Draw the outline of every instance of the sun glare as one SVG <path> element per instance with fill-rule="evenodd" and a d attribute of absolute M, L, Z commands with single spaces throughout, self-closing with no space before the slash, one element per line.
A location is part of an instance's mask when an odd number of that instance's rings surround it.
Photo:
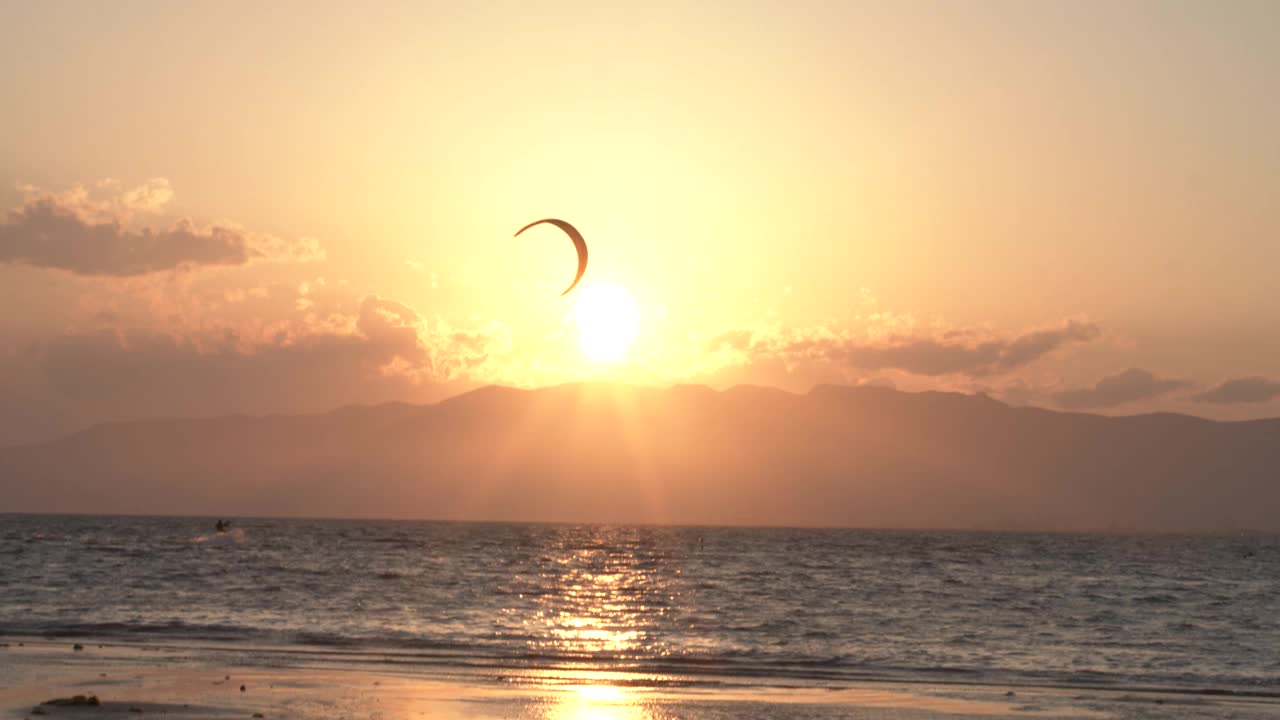
<path fill-rule="evenodd" d="M 638 314 L 634 300 L 624 288 L 610 283 L 591 285 L 584 289 L 575 306 L 573 314 L 578 336 L 579 345 L 587 357 L 596 362 L 616 362 L 623 359 L 637 336 Z"/>

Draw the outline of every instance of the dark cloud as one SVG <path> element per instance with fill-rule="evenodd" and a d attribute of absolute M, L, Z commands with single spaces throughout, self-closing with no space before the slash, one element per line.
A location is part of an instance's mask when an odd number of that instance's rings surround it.
<path fill-rule="evenodd" d="M 209 416 L 236 413 L 318 412 L 351 403 L 432 402 L 475 385 L 464 373 L 504 346 L 498 327 L 433 334 L 412 308 L 384 298 L 365 297 L 343 323 L 311 327 L 295 324 L 251 340 L 232 328 L 195 335 L 151 330 L 106 330 L 71 333 L 46 342 L 22 357 L 0 358 L 6 376 L 0 379 L 0 404 L 56 410 L 57 417 L 40 419 L 43 424 L 63 430 L 101 421 L 180 416 Z M 0 411 L 0 446 L 49 435 L 45 432 L 23 432 L 16 419 Z"/>
<path fill-rule="evenodd" d="M 1076 320 L 1069 320 L 1057 327 L 1031 331 L 1015 337 L 1009 341 L 1000 349 L 999 356 L 993 365 L 995 371 L 999 373 L 1010 371 L 1031 363 L 1070 342 L 1087 342 L 1097 339 L 1101 334 L 1100 329 L 1093 323 Z"/>
<path fill-rule="evenodd" d="M 122 277 L 195 266 L 242 265 L 257 259 L 282 258 L 303 260 L 318 256 L 320 250 L 313 240 L 286 242 L 276 238 L 256 236 L 238 227 L 223 225 L 201 228 L 188 219 L 180 219 L 164 229 L 132 228 L 125 224 L 133 210 L 155 210 L 169 197 L 152 189 L 142 195 L 139 188 L 125 193 L 114 203 L 93 203 L 76 193 L 61 194 L 30 192 L 23 205 L 9 213 L 0 226 L 0 261 L 63 270 L 81 275 Z"/>
<path fill-rule="evenodd" d="M 90 416 L 113 418 L 320 410 L 351 402 L 378 402 L 415 395 L 414 373 L 428 371 L 429 358 L 425 347 L 393 320 L 379 315 L 380 300 L 364 303 L 356 333 L 279 334 L 268 343 L 246 346 L 233 330 L 212 341 L 150 331 L 107 331 L 63 336 L 49 344 L 40 362 L 51 393 Z M 393 365 L 397 372 L 382 372 Z"/>
<path fill-rule="evenodd" d="M 430 371 L 431 357 L 419 334 L 420 318 L 412 308 L 397 302 L 372 296 L 362 299 L 356 328 L 374 352 L 373 359 L 385 363 L 398 359 L 411 368 Z"/>
<path fill-rule="evenodd" d="M 780 356 L 793 360 L 823 360 L 853 369 L 877 371 L 896 370 L 922 376 L 964 375 L 975 377 L 1004 374 L 1029 364 L 1069 343 L 1090 341 L 1100 336 L 1100 329 L 1090 321 L 1070 320 L 1055 327 L 1037 330 L 1010 337 L 993 337 L 970 331 L 953 331 L 936 335 L 892 336 L 882 341 L 862 341 L 835 335 L 764 337 L 753 340 L 751 350 L 757 354 Z M 721 335 L 720 344 L 730 344 L 733 338 Z"/>
<path fill-rule="evenodd" d="M 1265 403 L 1280 396 L 1280 382 L 1269 380 L 1263 377 L 1254 376 L 1228 380 L 1204 392 L 1193 396 L 1194 401 L 1204 403 L 1225 404 Z"/>
<path fill-rule="evenodd" d="M 1190 386 L 1190 382 L 1184 380 L 1161 378 L 1148 371 L 1141 369 L 1133 368 L 1117 374 L 1103 378 L 1091 388 L 1072 389 L 1055 394 L 1054 399 L 1057 405 L 1066 409 L 1087 409 L 1112 407 L 1132 402 L 1159 397 L 1175 390 Z"/>

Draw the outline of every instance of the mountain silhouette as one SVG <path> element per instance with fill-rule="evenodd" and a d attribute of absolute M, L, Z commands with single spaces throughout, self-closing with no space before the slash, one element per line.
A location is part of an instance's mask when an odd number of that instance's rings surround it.
<path fill-rule="evenodd" d="M 872 387 L 819 386 L 804 395 L 745 385 L 720 392 L 701 386 L 653 388 L 608 384 L 573 384 L 534 390 L 490 386 L 430 405 L 393 404 L 349 407 L 318 415 L 162 420 L 101 425 L 55 441 L 0 450 L 0 511 L 401 518 L 1039 530 L 1280 531 L 1280 419 L 1224 423 L 1170 413 L 1117 417 L 1011 407 L 982 395 L 911 393 Z"/>

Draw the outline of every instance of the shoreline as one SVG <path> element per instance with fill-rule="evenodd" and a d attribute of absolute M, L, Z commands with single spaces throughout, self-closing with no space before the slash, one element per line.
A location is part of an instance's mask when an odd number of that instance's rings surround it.
<path fill-rule="evenodd" d="M 957 678 L 951 670 L 902 670 L 902 674 L 867 669 L 853 670 L 807 666 L 803 669 L 781 666 L 671 660 L 651 660 L 543 655 L 516 656 L 441 648 L 306 645 L 267 645 L 207 639 L 182 644 L 171 638 L 127 640 L 89 636 L 71 635 L 63 637 L 14 636 L 0 637 L 0 653 L 24 643 L 27 649 L 58 653 L 80 643 L 87 649 L 117 653 L 124 657 L 144 657 L 155 652 L 184 658 L 194 656 L 208 660 L 232 657 L 255 659 L 247 667 L 303 667 L 321 670 L 352 670 L 374 674 L 433 675 L 471 680 L 476 677 L 543 678 L 598 672 L 611 673 L 619 677 L 641 678 L 657 687 L 724 689 L 744 687 L 753 689 L 862 685 L 955 688 L 961 693 L 966 688 L 999 688 L 1003 691 L 1042 690 L 1089 693 L 1134 693 L 1147 695 L 1272 700 L 1280 704 L 1280 689 L 1269 690 L 1252 687 L 1173 684 L 1143 681 L 1121 684 L 1100 680 L 1075 682 L 1046 677 L 993 674 L 987 677 Z"/>
<path fill-rule="evenodd" d="M 955 717 L 1076 719 L 1142 717 L 1182 718 L 1273 717 L 1280 712 L 1280 698 L 1130 689 L 1075 688 L 891 681 L 765 683 L 742 677 L 727 683 L 690 682 L 673 675 L 581 668 L 509 668 L 345 662 L 317 651 L 301 650 L 291 655 L 247 648 L 162 647 L 85 642 L 83 651 L 72 650 L 73 641 L 11 638 L 0 649 L 0 718 L 110 718 L 160 714 L 178 720 L 208 720 L 252 717 L 305 719 L 428 717 L 450 720 L 486 720 L 512 717 L 563 720 L 631 720 L 671 718 L 882 718 L 886 720 L 938 720 Z M 76 695 L 97 695 L 103 704 L 95 708 L 38 705 L 46 701 Z"/>

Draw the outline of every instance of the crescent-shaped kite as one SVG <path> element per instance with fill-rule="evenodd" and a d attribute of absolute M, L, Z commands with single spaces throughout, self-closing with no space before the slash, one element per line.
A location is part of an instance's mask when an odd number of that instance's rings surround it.
<path fill-rule="evenodd" d="M 577 251 L 578 261 L 577 271 L 573 281 L 561 295 L 565 295 L 575 287 L 583 276 L 587 265 L 588 251 L 584 238 L 578 230 L 568 222 L 552 218 L 548 218 L 533 222 L 520 229 L 513 237 L 518 236 L 526 230 L 534 226 L 544 223 L 553 224 L 567 234 L 573 242 Z"/>

